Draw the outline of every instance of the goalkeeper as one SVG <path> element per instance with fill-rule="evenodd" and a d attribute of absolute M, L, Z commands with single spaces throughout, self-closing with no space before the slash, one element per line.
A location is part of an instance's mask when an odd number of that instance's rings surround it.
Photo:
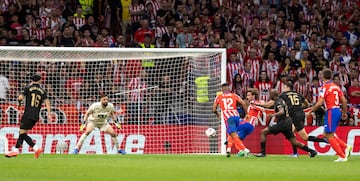
<path fill-rule="evenodd" d="M 100 102 L 93 103 L 86 112 L 84 117 L 84 121 L 80 128 L 80 132 L 81 131 L 86 127 L 85 131 L 81 136 L 73 152 L 74 154 L 78 154 L 79 150 L 87 136 L 96 128 L 99 128 L 99 130 L 109 134 L 111 135 L 113 144 L 115 145 L 118 150 L 118 153 L 122 154 L 126 154 L 124 150 L 119 149 L 119 144 L 117 139 L 117 135 L 114 130 L 109 124 L 107 121 L 110 116 L 115 123 L 116 126 L 120 129 L 121 129 L 121 125 L 117 121 L 116 117 L 114 113 L 115 109 L 113 104 L 108 102 L 108 98 L 109 99 L 107 95 L 101 95 L 100 98 Z"/>

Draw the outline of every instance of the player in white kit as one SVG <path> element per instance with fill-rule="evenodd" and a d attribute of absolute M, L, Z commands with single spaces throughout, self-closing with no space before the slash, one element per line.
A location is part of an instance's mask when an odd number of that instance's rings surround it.
<path fill-rule="evenodd" d="M 103 94 L 100 98 L 100 102 L 93 103 L 86 112 L 84 117 L 84 121 L 80 128 L 81 132 L 86 125 L 86 129 L 85 131 L 81 136 L 73 152 L 74 154 L 78 154 L 81 147 L 84 141 L 89 134 L 96 128 L 97 128 L 101 131 L 103 131 L 111 135 L 113 144 L 115 145 L 118 150 L 118 153 L 122 154 L 126 154 L 124 150 L 119 149 L 119 144 L 117 140 L 117 134 L 107 121 L 110 116 L 115 123 L 115 125 L 121 130 L 121 126 L 119 122 L 118 124 L 115 113 L 114 115 L 115 109 L 113 104 L 108 102 L 108 96 Z"/>

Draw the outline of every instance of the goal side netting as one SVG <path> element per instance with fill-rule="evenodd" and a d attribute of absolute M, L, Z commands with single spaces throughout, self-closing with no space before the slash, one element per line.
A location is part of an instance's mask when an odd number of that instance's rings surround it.
<path fill-rule="evenodd" d="M 110 124 L 118 134 L 117 138 L 121 149 L 133 154 L 208 154 L 225 153 L 225 126 L 218 121 L 212 112 L 212 105 L 221 85 L 226 79 L 226 49 L 168 49 L 114 48 L 76 48 L 54 47 L 0 47 L 0 138 L 0 154 L 13 148 L 19 135 L 19 126 L 24 107 L 18 107 L 17 97 L 30 82 L 30 76 L 36 73 L 42 76 L 41 86 L 47 90 L 52 106 L 52 122 L 48 121 L 45 107 L 41 110 L 39 122 L 28 134 L 47 154 L 60 153 L 71 153 L 82 133 L 79 129 L 87 108 L 93 103 L 99 101 L 99 96 L 106 93 L 109 97 L 109 101 L 115 105 L 117 121 L 121 122 L 123 130 L 117 129 L 110 119 Z M 112 145 L 111 136 L 96 129 L 86 138 L 79 154 L 114 154 L 118 150 Z M 209 139 L 205 134 L 205 130 L 210 127 L 216 129 L 218 135 Z M 34 151 L 24 142 L 20 153 L 30 153 Z"/>

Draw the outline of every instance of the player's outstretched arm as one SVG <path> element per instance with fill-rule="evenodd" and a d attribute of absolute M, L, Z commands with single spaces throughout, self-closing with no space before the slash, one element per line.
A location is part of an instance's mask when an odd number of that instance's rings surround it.
<path fill-rule="evenodd" d="M 266 108 L 272 108 L 274 105 L 275 101 L 271 100 L 270 101 L 258 104 L 254 103 L 257 107 L 258 106 Z"/>
<path fill-rule="evenodd" d="M 323 104 L 324 102 L 324 98 L 320 97 L 319 97 L 318 101 L 316 103 L 311 109 L 309 113 L 314 112 L 320 108 Z"/>

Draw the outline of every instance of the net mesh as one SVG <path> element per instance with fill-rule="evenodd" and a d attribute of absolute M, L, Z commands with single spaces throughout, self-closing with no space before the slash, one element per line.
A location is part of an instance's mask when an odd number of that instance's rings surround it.
<path fill-rule="evenodd" d="M 100 94 L 109 94 L 110 101 L 115 105 L 117 118 L 122 124 L 123 129 L 119 130 L 112 124 L 118 134 L 118 139 L 121 149 L 134 154 L 201 153 L 219 153 L 221 148 L 220 137 L 220 124 L 215 118 L 211 111 L 213 101 L 219 89 L 221 81 L 221 52 L 201 53 L 176 53 L 142 52 L 136 49 L 136 53 L 116 51 L 108 49 L 96 52 L 79 50 L 64 51 L 60 49 L 52 51 L 20 50 L 0 50 L 1 61 L 0 65 L 3 82 L 9 82 L 0 85 L 0 89 L 7 89 L 5 97 L 1 97 L 1 124 L 0 135 L 6 136 L 10 149 L 14 146 L 18 135 L 18 125 L 24 109 L 17 105 L 17 97 L 24 87 L 30 83 L 30 76 L 37 73 L 42 75 L 42 87 L 46 89 L 51 102 L 53 122 L 48 122 L 45 107 L 40 113 L 40 121 L 29 133 L 38 146 L 42 146 L 45 153 L 54 153 L 58 151 L 70 154 L 82 132 L 79 132 L 79 126 L 88 107 L 99 99 Z M 88 136 L 79 153 L 116 153 L 117 148 L 112 145 L 110 136 L 102 133 L 97 129 Z M 209 126 L 217 129 L 219 137 L 207 138 L 204 132 Z M 33 151 L 24 142 L 21 153 L 27 153 Z M 0 146 L 4 147 L 4 143 L 0 142 Z"/>

